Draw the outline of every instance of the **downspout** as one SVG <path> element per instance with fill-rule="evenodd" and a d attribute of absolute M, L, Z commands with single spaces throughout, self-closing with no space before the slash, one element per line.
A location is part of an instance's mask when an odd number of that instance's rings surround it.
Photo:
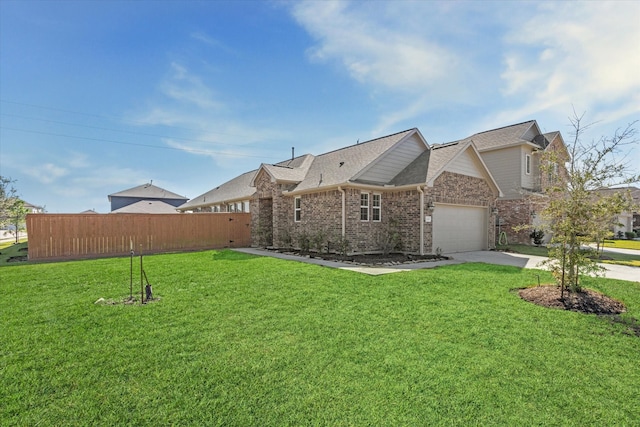
<path fill-rule="evenodd" d="M 346 234 L 346 194 L 345 189 L 344 191 L 340 185 L 337 190 L 341 193 L 341 206 L 342 204 L 341 214 L 342 218 L 341 219 L 341 230 L 342 238 L 345 238 Z"/>
<path fill-rule="evenodd" d="M 424 192 L 421 186 L 417 186 L 417 190 L 420 194 L 420 217 L 419 221 L 420 225 L 420 255 L 424 255 Z"/>

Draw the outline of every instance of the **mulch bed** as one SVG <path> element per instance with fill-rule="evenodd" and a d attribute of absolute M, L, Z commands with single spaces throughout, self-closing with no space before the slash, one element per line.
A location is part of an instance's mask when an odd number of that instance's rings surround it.
<path fill-rule="evenodd" d="M 319 253 L 315 252 L 305 253 L 295 250 L 272 250 L 272 251 L 285 254 L 339 262 L 345 262 L 362 265 L 379 266 L 385 266 L 430 261 L 448 260 L 449 258 L 445 256 L 429 255 L 416 255 L 396 253 L 384 254 L 358 254 L 345 256 L 333 253 Z"/>
<path fill-rule="evenodd" d="M 622 324 L 627 328 L 625 334 L 634 335 L 640 338 L 640 321 L 632 317 L 623 317 L 619 314 L 626 312 L 626 307 L 621 302 L 589 289 L 584 289 L 580 292 L 572 293 L 565 291 L 564 296 L 564 300 L 561 299 L 561 289 L 557 286 L 539 286 L 519 290 L 518 293 L 521 298 L 532 303 L 549 308 L 567 310 L 589 314 L 594 314 L 605 317 L 613 324 Z"/>
<path fill-rule="evenodd" d="M 550 308 L 554 308 L 574 311 L 591 314 L 606 315 L 610 315 L 619 314 L 626 311 L 624 304 L 597 292 L 588 289 L 584 289 L 579 292 L 569 292 L 565 290 L 564 295 L 564 301 L 561 297 L 561 289 L 557 286 L 539 286 L 519 290 L 520 297 L 535 304 Z"/>

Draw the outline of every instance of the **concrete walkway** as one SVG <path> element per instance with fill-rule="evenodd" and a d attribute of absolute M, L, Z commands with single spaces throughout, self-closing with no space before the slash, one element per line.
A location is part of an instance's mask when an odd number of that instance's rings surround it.
<path fill-rule="evenodd" d="M 387 267 L 376 267 L 362 266 L 339 262 L 283 254 L 266 250 L 251 248 L 240 248 L 235 251 L 261 256 L 269 256 L 281 259 L 296 261 L 357 272 L 372 275 L 388 274 L 420 269 L 433 268 L 441 266 L 473 262 L 512 266 L 530 269 L 543 269 L 539 264 L 547 258 L 543 257 L 493 251 L 478 251 L 449 254 L 450 259 L 443 261 L 431 261 L 398 265 Z M 605 277 L 610 278 L 635 282 L 640 282 L 640 268 L 628 266 L 609 264 L 599 264 L 606 269 Z"/>

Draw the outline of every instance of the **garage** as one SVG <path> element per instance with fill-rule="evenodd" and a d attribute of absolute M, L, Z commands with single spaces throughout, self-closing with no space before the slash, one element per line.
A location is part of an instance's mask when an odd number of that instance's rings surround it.
<path fill-rule="evenodd" d="M 439 247 L 443 253 L 449 253 L 480 250 L 485 250 L 488 246 L 487 242 L 488 238 L 487 227 L 487 208 L 482 207 L 455 205 L 439 204 L 435 204 L 433 215 L 433 253 Z"/>

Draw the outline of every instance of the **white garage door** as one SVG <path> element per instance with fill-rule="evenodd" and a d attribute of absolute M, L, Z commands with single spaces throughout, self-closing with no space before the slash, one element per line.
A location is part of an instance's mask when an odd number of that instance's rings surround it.
<path fill-rule="evenodd" d="M 481 250 L 487 249 L 487 208 L 440 204 L 435 204 L 433 215 L 433 252 L 436 252 L 436 248 L 440 247 L 443 253 L 448 253 Z"/>

